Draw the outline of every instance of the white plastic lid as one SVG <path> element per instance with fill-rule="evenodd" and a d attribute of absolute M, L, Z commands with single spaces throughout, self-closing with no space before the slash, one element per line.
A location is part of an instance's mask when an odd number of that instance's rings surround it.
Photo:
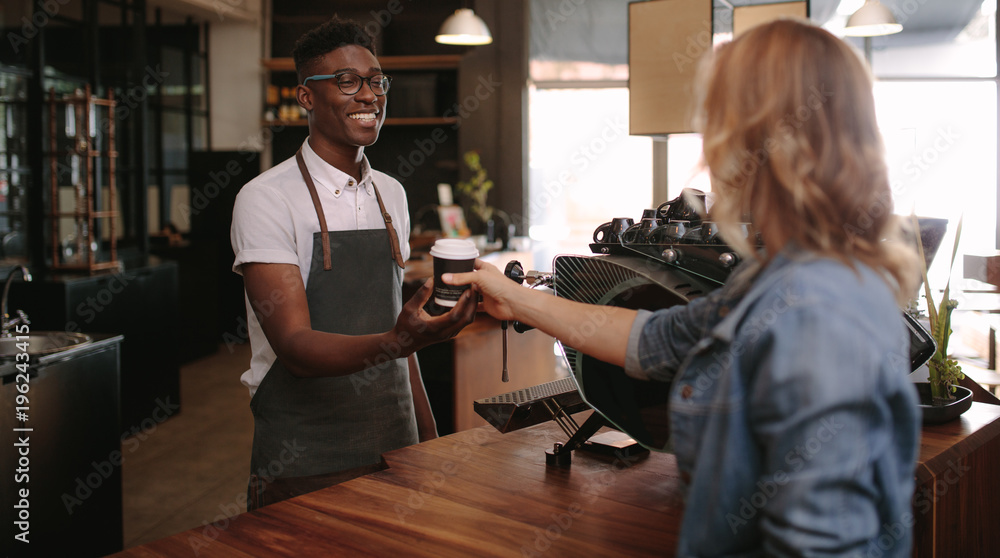
<path fill-rule="evenodd" d="M 475 245 L 471 240 L 463 239 L 438 239 L 430 250 L 430 254 L 434 257 L 455 260 L 473 259 L 479 257 L 479 252 Z"/>

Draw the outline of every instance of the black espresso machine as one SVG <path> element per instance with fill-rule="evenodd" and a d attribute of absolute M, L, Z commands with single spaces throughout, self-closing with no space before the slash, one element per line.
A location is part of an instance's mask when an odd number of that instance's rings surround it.
<path fill-rule="evenodd" d="M 595 255 L 556 255 L 551 273 L 525 272 L 516 261 L 508 265 L 504 274 L 520 283 L 529 282 L 531 287 L 549 287 L 555 296 L 595 305 L 654 310 L 685 304 L 723 285 L 741 258 L 719 237 L 717 224 L 700 218 L 705 214 L 705 193 L 686 188 L 678 198 L 644 211 L 639 223 L 627 218 L 617 218 L 596 228 L 590 248 Z M 548 465 L 569 465 L 572 450 L 579 449 L 624 457 L 649 450 L 666 451 L 670 449 L 668 411 L 669 383 L 636 380 L 625 375 L 623 369 L 586 355 L 566 344 L 559 343 L 572 376 L 473 402 L 476 412 L 502 433 L 555 419 L 569 439 L 546 454 Z M 929 360 L 935 349 L 933 339 L 916 321 L 904 313 L 911 336 L 911 370 Z M 931 219 L 920 219 L 921 237 L 928 260 L 936 253 L 946 221 Z M 582 425 L 576 424 L 571 415 L 591 408 L 597 411 Z M 581 330 L 600 327 L 600 312 L 595 312 L 593 320 L 579 325 Z M 609 426 L 618 431 L 594 436 L 602 426 Z M 748 224 L 740 228 L 747 238 L 755 234 Z M 515 322 L 512 327 L 520 333 L 529 328 Z M 755 235 L 751 243 L 760 244 Z"/>

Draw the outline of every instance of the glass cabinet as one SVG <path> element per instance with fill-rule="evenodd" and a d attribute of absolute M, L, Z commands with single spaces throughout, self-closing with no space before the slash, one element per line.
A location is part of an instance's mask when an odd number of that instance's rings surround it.
<path fill-rule="evenodd" d="M 26 223 L 27 194 L 31 186 L 31 175 L 28 165 L 26 130 L 27 122 L 27 74 L 16 70 L 0 68 L 0 267 L 27 263 Z"/>

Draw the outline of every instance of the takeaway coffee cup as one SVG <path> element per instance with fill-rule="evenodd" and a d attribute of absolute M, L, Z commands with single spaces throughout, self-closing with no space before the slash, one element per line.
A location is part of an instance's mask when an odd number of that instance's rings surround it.
<path fill-rule="evenodd" d="M 474 261 L 479 255 L 478 250 L 472 240 L 458 239 L 440 239 L 435 242 L 430 251 L 433 258 L 434 278 L 433 282 L 434 288 L 432 301 L 438 306 L 442 307 L 442 313 L 455 306 L 462 294 L 470 286 L 466 285 L 459 286 L 445 284 L 440 277 L 445 273 L 460 273 L 474 271 Z"/>

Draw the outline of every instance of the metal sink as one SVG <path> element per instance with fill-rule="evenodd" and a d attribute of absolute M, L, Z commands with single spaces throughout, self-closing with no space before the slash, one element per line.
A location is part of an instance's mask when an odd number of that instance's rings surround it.
<path fill-rule="evenodd" d="M 26 335 L 19 336 L 15 334 L 9 337 L 0 337 L 0 358 L 16 357 L 17 354 L 25 352 L 30 355 L 44 355 L 58 352 L 89 343 L 93 340 L 88 334 L 53 331 L 37 331 Z"/>

